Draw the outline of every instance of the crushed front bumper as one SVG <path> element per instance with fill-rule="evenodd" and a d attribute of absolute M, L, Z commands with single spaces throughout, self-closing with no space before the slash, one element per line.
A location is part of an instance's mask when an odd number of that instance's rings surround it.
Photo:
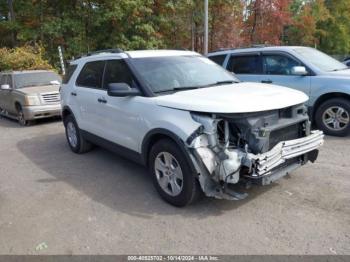
<path fill-rule="evenodd" d="M 259 178 L 271 176 L 274 178 L 268 179 L 263 179 L 263 184 L 268 184 L 274 181 L 290 172 L 300 166 L 303 163 L 300 161 L 290 161 L 302 156 L 307 156 L 309 153 L 313 158 L 313 162 L 317 157 L 317 153 L 315 153 L 320 146 L 324 143 L 324 136 L 323 131 L 312 131 L 309 136 L 293 140 L 280 142 L 271 150 L 265 153 L 257 155 L 249 154 L 248 157 L 254 164 L 253 172 L 250 176 L 253 178 Z M 306 162 L 307 158 L 303 161 Z"/>

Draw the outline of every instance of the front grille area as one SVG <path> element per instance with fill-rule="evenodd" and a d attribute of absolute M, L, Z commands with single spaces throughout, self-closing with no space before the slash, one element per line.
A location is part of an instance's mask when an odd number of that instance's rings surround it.
<path fill-rule="evenodd" d="M 59 103 L 60 101 L 60 94 L 58 93 L 51 93 L 49 94 L 43 94 L 41 95 L 42 99 L 44 102 L 49 104 L 52 103 Z"/>
<path fill-rule="evenodd" d="M 299 124 L 296 124 L 279 129 L 275 130 L 270 133 L 269 146 L 269 150 L 270 150 L 280 142 L 283 141 L 293 140 L 302 137 L 302 127 L 301 123 L 297 123 Z"/>

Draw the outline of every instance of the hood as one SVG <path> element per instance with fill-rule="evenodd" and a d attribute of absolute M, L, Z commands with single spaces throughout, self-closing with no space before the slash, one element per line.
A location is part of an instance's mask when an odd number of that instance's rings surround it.
<path fill-rule="evenodd" d="M 346 70 L 335 71 L 331 72 L 327 72 L 327 76 L 337 77 L 348 78 L 349 78 L 350 81 L 350 69 L 346 69 Z"/>
<path fill-rule="evenodd" d="M 245 113 L 265 111 L 284 108 L 306 102 L 308 99 L 307 95 L 299 91 L 275 85 L 255 83 L 240 83 L 192 90 L 182 91 L 169 95 L 155 97 L 156 103 L 161 106 L 174 108 L 184 110 L 200 112 L 217 113 Z"/>
<path fill-rule="evenodd" d="M 59 85 L 49 85 L 45 86 L 40 86 L 26 87 L 19 89 L 16 90 L 26 94 L 33 94 L 50 93 L 54 93 L 59 92 Z"/>

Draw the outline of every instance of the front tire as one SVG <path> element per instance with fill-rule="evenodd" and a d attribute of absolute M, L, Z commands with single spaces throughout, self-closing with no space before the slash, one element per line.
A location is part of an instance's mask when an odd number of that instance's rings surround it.
<path fill-rule="evenodd" d="M 153 182 L 155 187 L 162 198 L 167 202 L 178 207 L 182 207 L 190 204 L 197 200 L 201 194 L 201 189 L 195 175 L 191 170 L 189 163 L 177 145 L 171 139 L 162 139 L 153 146 L 150 153 L 149 162 L 149 170 L 153 177 Z"/>
<path fill-rule="evenodd" d="M 317 127 L 322 130 L 326 134 L 332 136 L 344 137 L 350 133 L 350 101 L 342 98 L 334 98 L 326 101 L 318 107 L 315 115 L 315 119 Z"/>
<path fill-rule="evenodd" d="M 25 119 L 24 113 L 22 108 L 19 104 L 17 107 L 17 119 L 20 126 L 30 126 L 32 123 L 32 121 L 28 120 Z"/>
<path fill-rule="evenodd" d="M 65 118 L 64 122 L 65 130 L 67 141 L 71 149 L 74 153 L 81 154 L 85 153 L 91 150 L 92 148 L 92 144 L 83 138 L 81 131 L 78 126 L 76 122 L 74 116 L 70 115 Z"/>

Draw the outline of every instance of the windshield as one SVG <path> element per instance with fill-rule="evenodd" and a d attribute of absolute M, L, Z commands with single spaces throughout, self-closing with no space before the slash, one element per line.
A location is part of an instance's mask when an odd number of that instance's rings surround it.
<path fill-rule="evenodd" d="M 298 48 L 294 50 L 305 59 L 318 68 L 323 71 L 329 72 L 334 71 L 338 71 L 348 69 L 345 65 L 333 58 L 324 53 L 312 48 Z"/>
<path fill-rule="evenodd" d="M 228 83 L 239 82 L 233 75 L 205 57 L 197 56 L 172 56 L 168 57 L 158 57 L 136 58 L 132 60 L 134 66 L 143 79 L 150 87 L 154 93 L 159 93 L 192 89 L 217 85 Z"/>
<path fill-rule="evenodd" d="M 31 73 L 16 74 L 14 77 L 15 84 L 15 88 L 18 89 L 26 87 L 37 86 L 42 86 L 56 84 L 60 84 L 61 82 L 61 77 L 57 74 L 53 72 L 35 72 Z"/>

